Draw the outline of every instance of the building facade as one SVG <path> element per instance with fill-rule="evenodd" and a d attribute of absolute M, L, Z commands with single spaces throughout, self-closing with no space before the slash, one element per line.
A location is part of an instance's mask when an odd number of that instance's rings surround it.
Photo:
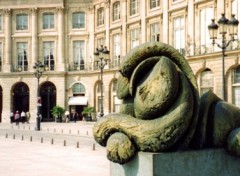
<path fill-rule="evenodd" d="M 235 14 L 237 19 L 240 19 L 240 2 L 235 0 L 147 0 L 42 0 L 0 0 L 0 104 L 1 122 L 9 122 L 9 115 L 11 111 L 29 111 L 32 115 L 31 121 L 35 121 L 37 110 L 37 80 L 34 75 L 33 65 L 39 60 L 44 64 L 44 71 L 40 81 L 40 95 L 42 99 L 42 111 L 43 121 L 52 121 L 51 108 L 57 104 L 72 112 L 81 112 L 85 106 L 93 106 L 98 114 L 100 110 L 100 70 L 95 63 L 94 51 L 102 45 L 107 47 L 110 52 L 109 59 L 103 71 L 103 99 L 104 114 L 118 112 L 121 101 L 117 99 L 115 89 L 118 76 L 118 69 L 122 59 L 131 49 L 142 43 L 153 41 L 163 42 L 173 46 L 186 57 L 198 81 L 200 95 L 210 89 L 222 98 L 222 57 L 221 50 L 217 46 L 213 46 L 208 33 L 208 27 L 212 18 L 219 19 L 224 12 L 229 19 L 231 14 Z M 224 79 L 226 83 L 225 90 L 225 99 L 229 102 L 240 106 L 240 74 L 239 57 L 240 51 L 239 34 L 234 42 L 230 44 L 226 51 Z M 221 35 L 217 41 L 221 44 Z"/>

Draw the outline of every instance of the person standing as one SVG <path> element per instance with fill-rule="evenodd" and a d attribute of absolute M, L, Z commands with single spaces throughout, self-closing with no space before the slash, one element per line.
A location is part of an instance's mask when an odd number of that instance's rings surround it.
<path fill-rule="evenodd" d="M 20 115 L 18 111 L 17 110 L 14 117 L 15 119 L 16 125 L 19 125 L 20 117 Z"/>
<path fill-rule="evenodd" d="M 30 118 L 31 117 L 30 112 L 27 112 L 26 115 L 28 125 L 29 124 Z"/>

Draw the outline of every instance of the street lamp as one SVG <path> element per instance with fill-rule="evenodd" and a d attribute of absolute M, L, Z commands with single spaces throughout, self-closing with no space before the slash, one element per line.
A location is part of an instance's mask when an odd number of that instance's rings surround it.
<path fill-rule="evenodd" d="M 106 45 L 104 48 L 103 45 L 101 45 L 101 48 L 97 48 L 95 54 L 94 52 L 95 58 L 95 63 L 97 67 L 101 70 L 100 75 L 100 88 L 101 94 L 100 111 L 100 117 L 103 117 L 104 116 L 103 99 L 103 70 L 109 59 L 109 50 L 108 52 Z"/>
<path fill-rule="evenodd" d="M 35 71 L 35 73 L 34 73 L 36 78 L 37 78 L 38 83 L 37 84 L 37 112 L 36 127 L 35 129 L 36 131 L 40 131 L 40 122 L 41 120 L 40 115 L 41 111 L 40 113 L 41 100 L 39 86 L 39 80 L 42 75 L 42 74 L 44 70 L 44 66 L 41 61 L 38 60 L 33 67 Z"/>
<path fill-rule="evenodd" d="M 235 40 L 234 35 L 237 35 L 238 30 L 238 26 L 239 22 L 235 17 L 236 16 L 232 14 L 232 16 L 230 20 L 228 20 L 225 16 L 225 14 L 222 14 L 222 16 L 218 21 L 218 25 L 216 24 L 214 19 L 212 19 L 212 22 L 208 27 L 210 39 L 212 39 L 212 44 L 214 45 L 217 38 L 217 34 L 218 30 L 219 27 L 219 32 L 222 36 L 222 44 L 217 44 L 217 45 L 222 51 L 222 99 L 225 100 L 225 75 L 224 77 L 225 69 L 225 65 L 224 60 L 226 55 L 225 54 L 226 49 L 229 45 L 231 42 Z M 229 34 L 231 37 L 231 38 L 228 42 L 226 38 L 227 30 L 228 28 Z"/>

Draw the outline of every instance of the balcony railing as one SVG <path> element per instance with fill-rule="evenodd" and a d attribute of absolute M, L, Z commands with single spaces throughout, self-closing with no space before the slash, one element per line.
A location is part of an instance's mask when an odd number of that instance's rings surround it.
<path fill-rule="evenodd" d="M 210 54 L 215 52 L 219 52 L 222 50 L 215 45 L 209 44 L 209 45 L 193 46 L 194 45 L 190 46 L 189 47 L 186 53 L 186 56 L 195 56 L 199 55 Z M 240 48 L 240 40 L 235 40 L 235 41 L 230 43 L 228 47 L 225 49 L 228 51 L 235 50 L 239 50 Z"/>

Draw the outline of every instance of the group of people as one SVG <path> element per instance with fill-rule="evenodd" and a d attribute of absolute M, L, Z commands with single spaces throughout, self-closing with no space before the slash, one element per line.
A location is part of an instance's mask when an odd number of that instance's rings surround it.
<path fill-rule="evenodd" d="M 29 123 L 30 118 L 31 116 L 29 112 L 26 112 L 22 111 L 21 113 L 18 111 L 14 112 L 16 113 L 11 112 L 10 115 L 10 122 L 12 123 L 16 122 L 16 126 L 17 124 L 18 126 L 21 121 L 24 125 L 25 121 L 27 123 Z"/>
<path fill-rule="evenodd" d="M 71 121 L 75 121 L 74 122 L 81 120 L 79 121 L 84 120 L 84 118 L 81 113 L 74 112 L 70 114 L 69 111 L 66 111 L 65 114 L 65 122 L 69 123 L 67 122 Z"/>

